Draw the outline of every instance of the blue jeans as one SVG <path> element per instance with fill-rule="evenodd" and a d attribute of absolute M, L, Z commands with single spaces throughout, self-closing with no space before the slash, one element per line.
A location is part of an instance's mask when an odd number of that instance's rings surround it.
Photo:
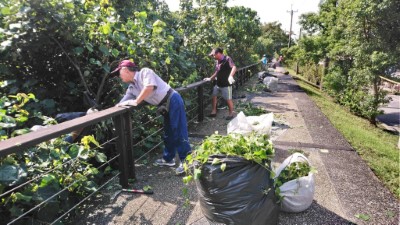
<path fill-rule="evenodd" d="M 175 92 L 171 95 L 170 101 L 168 115 L 164 117 L 164 141 L 165 147 L 163 151 L 163 156 L 164 160 L 168 162 L 174 159 L 176 152 L 178 152 L 179 157 L 182 162 L 191 150 L 188 137 L 187 123 L 183 100 L 179 94 Z"/>

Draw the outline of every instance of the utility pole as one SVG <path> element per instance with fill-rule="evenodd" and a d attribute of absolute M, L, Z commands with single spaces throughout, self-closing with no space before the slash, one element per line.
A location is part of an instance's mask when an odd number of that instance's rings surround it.
<path fill-rule="evenodd" d="M 297 60 L 296 65 L 296 75 L 300 74 L 299 73 L 299 63 Z M 302 29 L 303 28 L 300 28 L 298 40 L 299 41 L 301 37 Z"/>
<path fill-rule="evenodd" d="M 290 11 L 286 11 L 291 14 L 290 27 L 289 33 L 289 37 L 288 48 L 290 48 L 291 44 L 292 27 L 293 12 L 294 13 L 298 11 L 296 10 L 297 11 L 293 11 L 292 6 L 291 4 L 291 9 Z"/>
<path fill-rule="evenodd" d="M 299 40 L 300 40 L 302 32 L 302 28 L 300 28 L 299 33 L 298 41 Z"/>

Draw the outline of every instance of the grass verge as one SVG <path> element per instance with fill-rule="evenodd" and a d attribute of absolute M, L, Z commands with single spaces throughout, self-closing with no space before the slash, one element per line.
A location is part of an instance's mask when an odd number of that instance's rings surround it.
<path fill-rule="evenodd" d="M 344 136 L 351 145 L 366 162 L 379 179 L 388 187 L 390 191 L 400 198 L 400 171 L 399 154 L 400 152 L 397 146 L 400 136 L 386 132 L 372 125 L 366 120 L 352 114 L 340 105 L 333 102 L 331 98 L 327 96 L 314 87 L 298 79 L 298 83 L 301 87 L 313 100 L 338 131 Z"/>

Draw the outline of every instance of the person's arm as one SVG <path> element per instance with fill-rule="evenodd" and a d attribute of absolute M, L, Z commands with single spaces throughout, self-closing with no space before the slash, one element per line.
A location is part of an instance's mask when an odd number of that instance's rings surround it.
<path fill-rule="evenodd" d="M 210 75 L 212 76 L 208 78 L 204 78 L 205 81 L 210 81 L 214 80 L 217 74 L 217 71 L 215 71 L 213 75 Z"/>
<path fill-rule="evenodd" d="M 119 103 L 121 103 L 125 101 L 134 99 L 137 97 L 132 94 L 127 90 L 126 93 L 120 101 Z"/>
<path fill-rule="evenodd" d="M 237 67 L 235 66 L 233 66 L 231 70 L 230 76 L 234 77 L 235 74 L 237 70 Z"/>
<path fill-rule="evenodd" d="M 215 71 L 215 73 L 210 77 L 212 81 L 213 80 L 214 80 L 217 74 L 217 71 Z"/>
<path fill-rule="evenodd" d="M 139 104 L 151 94 L 154 90 L 154 86 L 147 86 L 143 88 L 139 95 L 136 99 L 137 104 Z"/>
<path fill-rule="evenodd" d="M 116 104 L 116 107 L 120 107 L 128 105 L 135 105 L 136 103 L 135 98 L 136 100 L 136 97 L 131 90 L 131 86 L 130 85 L 126 91 L 125 95 L 123 97 L 119 102 L 119 103 Z"/>

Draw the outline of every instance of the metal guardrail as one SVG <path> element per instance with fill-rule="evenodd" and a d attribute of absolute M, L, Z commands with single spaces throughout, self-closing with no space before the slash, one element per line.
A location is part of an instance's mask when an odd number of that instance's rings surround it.
<path fill-rule="evenodd" d="M 115 140 L 117 155 L 98 168 L 103 167 L 105 164 L 117 159 L 119 160 L 119 173 L 106 182 L 106 184 L 116 177 L 119 176 L 120 185 L 124 188 L 128 188 L 128 181 L 135 178 L 135 160 L 133 156 L 134 150 L 134 145 L 132 139 L 133 134 L 132 131 L 131 110 L 133 106 L 125 108 L 119 107 L 113 107 L 75 119 L 41 129 L 37 131 L 11 138 L 0 142 L 0 159 L 10 154 L 18 153 L 38 144 L 71 132 L 77 130 L 93 125 L 105 120 L 112 119 L 115 127 L 115 132 L 113 140 Z M 197 110 L 197 121 L 203 121 L 205 104 L 204 97 L 204 87 L 207 81 L 198 81 L 187 86 L 178 88 L 175 90 L 181 93 L 193 90 L 197 90 L 197 108 L 189 111 Z M 235 89 L 237 89 L 245 83 L 254 73 L 250 70 L 256 68 L 261 63 L 257 63 L 240 68 L 235 75 Z M 0 194 L 0 197 L 3 197 L 22 187 L 24 185 L 41 178 L 35 177 L 35 178 L 6 192 Z M 98 190 L 90 194 L 66 213 L 53 222 L 54 223 L 60 220 L 69 212 L 102 188 L 105 184 L 102 184 Z M 19 217 L 8 223 L 11 224 L 39 207 L 48 200 L 46 200 L 29 210 Z M 58 193 L 58 195 L 63 191 L 65 191 L 69 188 L 67 187 Z M 146 153 L 147 154 L 159 145 L 157 145 Z M 55 198 L 55 194 L 48 199 Z M 156 133 L 160 132 L 163 129 L 159 129 Z M 44 175 L 52 171 L 48 171 Z"/>
<path fill-rule="evenodd" d="M 381 81 L 381 85 L 380 86 L 384 89 L 394 94 L 400 92 L 400 83 L 389 79 L 385 77 L 381 76 L 380 77 Z"/>

